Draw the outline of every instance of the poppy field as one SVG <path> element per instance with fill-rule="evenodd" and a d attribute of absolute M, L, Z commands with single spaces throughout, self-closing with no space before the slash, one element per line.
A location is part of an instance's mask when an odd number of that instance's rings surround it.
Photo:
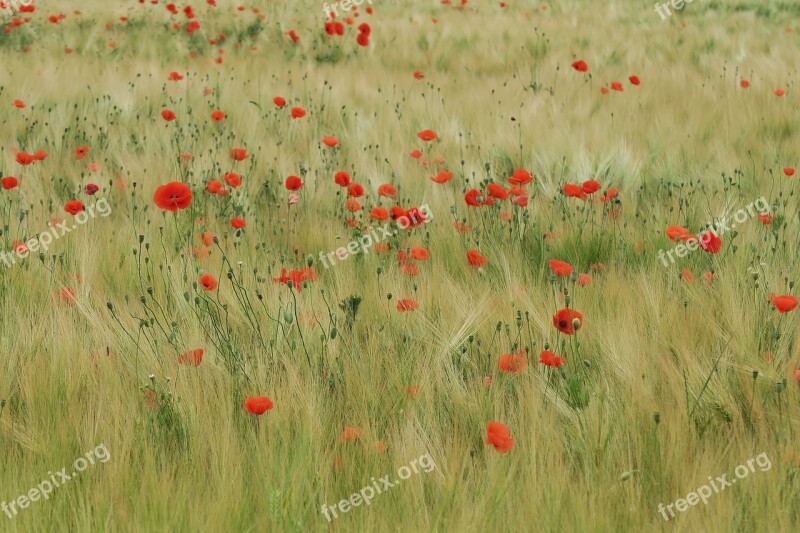
<path fill-rule="evenodd" d="M 798 338 L 800 145 L 800 5 L 777 1 L 695 1 L 670 9 L 629 0 L 544 2 L 451 0 L 304 2 L 199 0 L 185 4 L 152 0 L 43 2 L 0 4 L 0 219 L 0 301 L 0 531 L 795 531 L 800 517 L 800 346 Z"/>

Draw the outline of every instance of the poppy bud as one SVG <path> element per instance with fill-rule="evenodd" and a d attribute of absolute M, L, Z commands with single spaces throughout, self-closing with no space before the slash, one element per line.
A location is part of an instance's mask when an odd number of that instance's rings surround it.
<path fill-rule="evenodd" d="M 573 271 L 571 275 L 570 276 L 570 280 L 574 282 L 577 281 L 578 277 L 578 273 L 574 271 Z"/>
<path fill-rule="evenodd" d="M 468 340 L 469 343 L 472 343 L 474 340 L 474 335 L 469 335 L 467 340 Z"/>
<path fill-rule="evenodd" d="M 146 304 L 146 299 L 144 295 L 143 295 L 141 296 L 140 296 L 139 300 L 142 304 Z"/>
<path fill-rule="evenodd" d="M 521 316 L 518 316 L 516 320 L 516 324 L 519 329 L 522 325 L 522 320 Z"/>
<path fill-rule="evenodd" d="M 45 258 L 45 254 L 40 252 L 39 254 L 39 258 L 42 263 L 44 263 Z"/>
<path fill-rule="evenodd" d="M 591 368 L 591 362 L 585 359 L 583 361 L 584 366 L 588 368 Z"/>
<path fill-rule="evenodd" d="M 753 370 L 752 372 L 752 376 L 754 380 L 757 379 L 758 375 L 759 375 L 759 371 L 757 370 Z"/>
<path fill-rule="evenodd" d="M 387 299 L 390 300 L 392 299 L 392 293 L 388 293 L 387 295 Z"/>
<path fill-rule="evenodd" d="M 199 297 L 195 297 L 194 302 L 196 303 L 194 304 L 200 306 L 200 299 Z"/>
<path fill-rule="evenodd" d="M 577 330 L 578 329 L 580 328 L 581 324 L 581 323 L 580 319 L 576 318 L 575 317 L 572 321 L 573 329 Z"/>
<path fill-rule="evenodd" d="M 111 311 L 113 312 L 113 304 L 111 302 L 107 302 L 107 308 Z"/>
<path fill-rule="evenodd" d="M 383 270 L 382 271 L 382 267 L 378 266 L 380 267 L 377 267 L 376 271 L 378 276 L 380 276 L 381 275 Z"/>
<path fill-rule="evenodd" d="M 565 295 L 565 306 L 568 307 L 570 306 L 571 301 L 571 297 L 567 295 L 566 297 Z"/>
<path fill-rule="evenodd" d="M 290 281 L 287 281 L 287 287 L 290 289 L 292 289 L 294 285 L 293 281 L 292 280 L 288 280 Z"/>
<path fill-rule="evenodd" d="M 545 343 L 543 347 L 545 351 L 550 350 L 550 346 L 549 343 Z"/>
<path fill-rule="evenodd" d="M 759 276 L 759 273 L 757 272 L 753 272 L 752 271 L 751 276 L 753 280 L 758 280 Z"/>
<path fill-rule="evenodd" d="M 283 315 L 284 315 L 284 319 L 288 324 L 292 324 L 293 320 L 293 317 L 289 309 L 285 309 Z"/>
<path fill-rule="evenodd" d="M 502 325 L 501 321 L 498 321 L 496 324 L 496 330 L 497 332 L 501 331 Z"/>
<path fill-rule="evenodd" d="M 1 399 L 3 400 L 0 400 L 0 408 L 4 408 L 6 404 L 6 400 L 5 399 Z"/>
<path fill-rule="evenodd" d="M 150 378 L 151 382 L 154 382 L 155 380 L 155 376 L 154 374 L 150 374 L 149 376 L 149 380 Z"/>
<path fill-rule="evenodd" d="M 782 382 L 777 382 L 775 385 L 775 389 L 777 393 L 781 393 L 785 388 L 785 384 Z"/>
<path fill-rule="evenodd" d="M 313 266 L 314 260 L 313 256 L 309 255 L 306 260 L 306 263 L 308 267 L 309 267 Z"/>
<path fill-rule="evenodd" d="M 140 234 L 138 237 L 138 240 L 140 244 L 142 244 L 144 240 L 144 235 Z"/>
<path fill-rule="evenodd" d="M 337 330 L 334 326 L 334 328 L 332 328 L 330 333 L 330 337 L 332 340 L 336 338 L 337 334 Z"/>
<path fill-rule="evenodd" d="M 660 422 L 661 417 L 660 412 L 656 411 L 653 415 L 653 418 L 656 424 L 659 424 Z"/>
<path fill-rule="evenodd" d="M 227 278 L 230 279 L 228 280 L 233 279 L 233 273 L 230 269 L 227 273 Z"/>

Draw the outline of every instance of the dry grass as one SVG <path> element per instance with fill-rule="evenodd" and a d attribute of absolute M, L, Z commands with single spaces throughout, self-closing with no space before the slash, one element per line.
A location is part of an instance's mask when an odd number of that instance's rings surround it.
<path fill-rule="evenodd" d="M 468 3 L 466 9 L 420 1 L 374 2 L 369 47 L 356 46 L 356 23 L 331 40 L 322 31 L 321 3 L 259 3 L 264 16 L 196 3 L 201 29 L 192 38 L 173 28 L 164 5 L 111 5 L 97 0 L 43 5 L 32 15 L 32 22 L 1 36 L 2 176 L 18 176 L 21 187 L 0 193 L 4 251 L 47 230 L 52 216 L 70 219 L 61 206 L 75 197 L 87 204 L 106 197 L 113 211 L 55 241 L 41 261 L 36 254 L 0 274 L 4 331 L 0 344 L 0 502 L 13 500 L 102 442 L 112 455 L 10 520 L 0 511 L 0 531 L 794 531 L 798 518 L 796 311 L 778 315 L 767 293 L 797 294 L 797 179 L 781 172 L 799 162 L 797 6 L 776 2 L 696 2 L 662 23 L 652 6 L 626 2 Z M 429 205 L 432 222 L 390 241 L 393 250 L 359 255 L 325 269 L 316 256 L 344 245 L 359 233 L 346 224 L 345 195 L 332 179 L 345 168 L 367 191 L 356 219 L 395 202 L 376 196 L 377 185 L 391 182 L 400 192 L 398 206 Z M 773 225 L 763 226 L 756 217 L 739 225 L 717 256 L 698 251 L 665 269 L 656 252 L 674 246 L 663 233 L 670 223 L 697 229 L 724 209 L 737 209 L 763 196 L 773 204 Z M 656 509 L 765 451 L 773 465 L 666 523 Z M 428 452 L 437 465 L 329 523 L 319 511 Z M 490 181 L 507 185 L 510 173 L 521 166 L 534 173 L 527 209 L 506 202 L 468 209 L 463 193 Z M 172 180 L 191 184 L 195 196 L 189 210 L 166 213 L 152 201 L 155 188 Z M 597 178 L 603 190 L 620 189 L 618 205 L 564 197 L 564 183 Z M 563 305 L 565 285 L 586 323 L 574 338 L 554 330 L 551 317 Z M 272 282 L 312 256 L 319 279 L 293 295 L 288 286 Z M 591 286 L 551 280 L 548 259 L 565 260 L 593 277 Z M 432 257 L 411 278 L 397 265 L 397 248 L 425 246 Z M 485 444 L 487 420 L 509 426 L 516 444 L 507 455 Z M 245 182 L 228 197 L 210 196 L 204 183 L 236 168 Z M 521 345 L 528 348 L 528 368 L 516 376 L 497 370 L 497 358 Z M 256 418 L 241 407 L 246 396 L 270 396 L 275 408 Z M 288 209 L 284 178 L 303 175 L 302 200 Z M 13 150 L 47 150 L 48 158 L 25 168 L 15 163 Z M 219 235 L 208 260 L 191 254 L 204 230 Z M 546 343 L 568 360 L 558 371 L 537 363 Z M 197 368 L 176 363 L 179 353 L 204 347 L 205 358 Z M 352 329 L 339 302 L 358 295 L 362 299 Z M 68 286 L 78 291 L 74 304 L 52 303 L 53 294 Z M 466 251 L 476 249 L 489 260 L 480 272 L 467 264 Z M 206 292 L 195 283 L 210 272 L 221 282 L 218 291 Z M 345 424 L 364 430 L 364 439 L 341 442 Z M 427 179 L 444 167 L 456 174 L 442 186 Z M 417 311 L 398 313 L 398 298 L 415 298 Z M 251 156 L 234 165 L 227 153 L 242 146 Z M 156 409 L 147 408 L 142 387 L 158 392 Z M 439 140 L 424 144 L 415 133 L 430 127 Z M 241 235 L 227 223 L 239 215 L 248 222 Z M 624 81 L 624 91 L 600 94 L 611 81 Z M 570 62 L 584 58 L 588 75 L 570 69 Z M 320 144 L 326 134 L 342 141 L 334 150 Z M 92 181 L 101 187 L 94 200 L 82 188 Z M 58 9 L 69 15 L 57 25 L 46 21 Z M 75 146 L 92 147 L 85 160 L 75 159 Z M 288 117 L 297 104 L 309 113 L 297 121 Z M 206 40 L 224 31 L 228 39 L 211 47 Z M 179 118 L 166 123 L 159 112 L 171 108 Z M 166 81 L 172 70 L 187 74 L 183 82 Z M 458 234 L 453 221 L 470 224 L 471 233 Z M 215 108 L 228 114 L 217 124 L 209 118 Z M 271 103 L 278 94 L 288 100 L 284 110 Z M 681 267 L 694 273 L 694 282 L 681 280 Z M 284 32 L 294 29 L 301 38 L 295 46 Z"/>

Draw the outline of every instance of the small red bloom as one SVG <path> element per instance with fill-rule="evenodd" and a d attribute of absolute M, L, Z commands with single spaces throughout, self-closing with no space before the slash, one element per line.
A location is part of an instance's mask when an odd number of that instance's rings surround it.
<path fill-rule="evenodd" d="M 254 415 L 261 415 L 273 408 L 274 404 L 268 397 L 264 396 L 262 397 L 247 397 L 243 405 L 245 410 Z"/>
<path fill-rule="evenodd" d="M 75 200 L 71 200 L 66 203 L 64 207 L 65 211 L 73 215 L 77 215 L 77 214 L 85 209 L 81 201 Z"/>
<path fill-rule="evenodd" d="M 582 325 L 583 318 L 581 313 L 571 309 L 560 309 L 557 314 L 553 316 L 553 323 L 556 328 L 563 333 L 569 335 L 573 335 Z"/>

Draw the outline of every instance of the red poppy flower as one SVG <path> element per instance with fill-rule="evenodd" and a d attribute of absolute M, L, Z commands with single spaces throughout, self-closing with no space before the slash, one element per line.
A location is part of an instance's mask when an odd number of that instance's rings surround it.
<path fill-rule="evenodd" d="M 617 81 L 613 81 L 611 84 L 611 89 L 618 92 L 622 92 L 624 89 L 622 83 Z"/>
<path fill-rule="evenodd" d="M 191 203 L 192 197 L 192 193 L 188 185 L 178 182 L 173 182 L 157 187 L 153 199 L 157 207 L 176 213 L 178 209 L 187 209 Z"/>
<path fill-rule="evenodd" d="M 203 274 L 199 279 L 200 284 L 204 289 L 208 291 L 212 291 L 217 288 L 218 284 L 217 280 L 212 275 L 208 274 Z"/>
<path fill-rule="evenodd" d="M 722 246 L 722 242 L 719 236 L 712 231 L 708 231 L 698 237 L 700 241 L 700 247 L 707 252 L 713 254 L 717 254 L 721 250 Z"/>
<path fill-rule="evenodd" d="M 18 186 L 18 182 L 17 178 L 13 177 L 5 177 L 0 180 L 0 184 L 1 184 L 3 189 L 9 190 L 14 188 Z"/>
<path fill-rule="evenodd" d="M 163 110 L 161 113 L 162 118 L 167 121 L 171 121 L 175 120 L 176 116 L 174 112 L 170 110 Z"/>
<path fill-rule="evenodd" d="M 216 121 L 221 121 L 225 119 L 227 115 L 222 111 L 220 110 L 216 110 L 211 114 L 211 118 Z"/>
<path fill-rule="evenodd" d="M 231 172 L 224 175 L 223 178 L 226 183 L 234 189 L 239 187 L 242 183 L 242 179 L 240 175 L 236 173 Z"/>
<path fill-rule="evenodd" d="M 405 298 L 397 301 L 397 310 L 400 312 L 412 311 L 418 309 L 418 303 L 413 299 L 409 298 Z"/>
<path fill-rule="evenodd" d="M 261 415 L 273 408 L 274 404 L 267 396 L 263 396 L 261 397 L 247 397 L 243 405 L 245 410 L 254 415 Z"/>
<path fill-rule="evenodd" d="M 71 200 L 66 203 L 64 207 L 65 211 L 73 215 L 77 215 L 79 213 L 84 210 L 84 206 L 81 201 L 75 200 Z"/>
<path fill-rule="evenodd" d="M 235 148 L 231 150 L 229 155 L 232 160 L 238 161 L 242 161 L 249 157 L 245 149 Z"/>
<path fill-rule="evenodd" d="M 592 194 L 600 189 L 600 183 L 595 180 L 589 180 L 584 182 L 581 188 L 583 192 L 588 194 Z"/>
<path fill-rule="evenodd" d="M 356 40 L 357 44 L 363 47 L 365 47 L 369 45 L 369 35 L 368 35 L 364 33 L 359 33 L 359 34 L 356 38 Z"/>
<path fill-rule="evenodd" d="M 370 218 L 374 220 L 381 221 L 385 221 L 389 219 L 389 213 L 385 208 L 381 207 L 376 207 L 371 210 Z"/>
<path fill-rule="evenodd" d="M 759 213 L 758 216 L 759 219 L 763 225 L 769 225 L 773 222 L 771 221 L 773 220 L 771 215 L 767 213 Z"/>
<path fill-rule="evenodd" d="M 30 165 L 34 160 L 33 155 L 21 151 L 16 154 L 16 161 L 20 164 L 24 166 Z"/>
<path fill-rule="evenodd" d="M 369 24 L 365 22 L 365 23 L 360 24 L 358 27 L 359 32 L 363 34 L 370 35 L 371 31 Z"/>
<path fill-rule="evenodd" d="M 32 156 L 34 160 L 39 161 L 46 159 L 48 155 L 47 151 L 40 150 L 32 154 Z"/>
<path fill-rule="evenodd" d="M 589 69 L 588 64 L 583 60 L 576 60 L 578 61 L 574 61 L 571 65 L 574 70 L 581 72 L 587 72 Z"/>
<path fill-rule="evenodd" d="M 487 424 L 487 433 L 486 444 L 489 444 L 493 446 L 497 452 L 504 454 L 510 451 L 514 445 L 514 440 L 510 435 L 509 428 L 500 422 L 489 421 Z"/>
<path fill-rule="evenodd" d="M 784 174 L 789 177 L 793 176 L 795 172 L 795 169 L 791 167 L 787 167 L 783 169 Z"/>
<path fill-rule="evenodd" d="M 467 191 L 465 195 L 465 200 L 468 205 L 474 207 L 479 207 L 486 204 L 485 198 L 479 190 L 473 188 Z"/>
<path fill-rule="evenodd" d="M 204 353 L 204 349 L 195 349 L 186 352 L 180 355 L 177 360 L 179 364 L 185 364 L 194 366 L 198 366 L 202 361 Z"/>
<path fill-rule="evenodd" d="M 510 178 L 507 179 L 513 184 L 521 186 L 531 182 L 533 178 L 529 171 L 523 168 L 515 170 Z"/>
<path fill-rule="evenodd" d="M 206 189 L 209 193 L 223 195 L 226 191 L 222 183 L 216 180 L 209 180 L 206 185 Z"/>
<path fill-rule="evenodd" d="M 245 227 L 246 226 L 246 222 L 242 219 L 237 217 L 233 217 L 230 221 L 231 226 L 236 229 L 241 229 Z"/>
<path fill-rule="evenodd" d="M 581 313 L 571 309 L 560 309 L 557 314 L 553 316 L 553 323 L 556 328 L 563 333 L 569 335 L 573 335 L 582 325 L 583 318 Z"/>
<path fill-rule="evenodd" d="M 448 182 L 453 177 L 453 173 L 443 169 L 435 176 L 431 176 L 430 179 L 436 183 L 441 184 Z"/>
<path fill-rule="evenodd" d="M 679 240 L 687 240 L 686 236 L 689 237 L 689 230 L 683 227 L 675 225 L 669 225 L 666 230 L 666 234 L 671 240 L 676 242 Z"/>
<path fill-rule="evenodd" d="M 592 279 L 590 275 L 584 273 L 580 273 L 577 278 L 576 283 L 581 286 L 587 286 L 591 284 Z"/>
<path fill-rule="evenodd" d="M 352 212 L 356 212 L 361 210 L 361 206 L 359 202 L 353 198 L 348 198 L 345 206 L 348 211 Z"/>
<path fill-rule="evenodd" d="M 99 186 L 93 183 L 90 183 L 86 185 L 84 190 L 86 194 L 90 195 L 94 195 L 99 190 Z"/>
<path fill-rule="evenodd" d="M 391 197 L 395 196 L 399 193 L 396 188 L 390 184 L 384 184 L 378 187 L 378 196 Z"/>
<path fill-rule="evenodd" d="M 579 198 L 584 200 L 589 196 L 585 193 L 582 188 L 577 185 L 569 183 L 569 184 L 564 185 L 563 190 L 564 194 L 568 197 Z"/>
<path fill-rule="evenodd" d="M 414 151 L 410 152 L 410 156 L 413 158 L 418 159 L 423 155 L 423 152 L 419 150 L 412 150 Z"/>
<path fill-rule="evenodd" d="M 469 265 L 479 269 L 489 261 L 485 257 L 481 256 L 477 250 L 469 250 L 467 253 L 467 259 Z"/>
<path fill-rule="evenodd" d="M 422 71 L 418 70 L 417 70 L 413 72 L 413 75 L 415 79 L 420 80 L 424 78 L 424 75 Z"/>
<path fill-rule="evenodd" d="M 771 300 L 773 304 L 779 313 L 783 313 L 788 312 L 794 309 L 798 304 L 798 300 L 796 297 L 789 295 L 779 295 L 781 296 L 772 295 Z"/>
<path fill-rule="evenodd" d="M 558 276 L 562 277 L 571 275 L 573 271 L 573 267 L 568 263 L 560 260 L 554 259 L 549 260 L 549 264 L 553 273 Z"/>
<path fill-rule="evenodd" d="M 548 350 L 545 350 L 540 353 L 540 363 L 544 364 L 551 367 L 556 368 L 560 367 L 560 365 L 566 361 L 565 359 L 555 355 L 554 353 Z"/>
<path fill-rule="evenodd" d="M 78 160 L 82 159 L 87 155 L 90 150 L 89 146 L 84 145 L 74 149 L 74 153 L 75 153 Z"/>
<path fill-rule="evenodd" d="M 630 83 L 636 86 L 640 85 L 640 79 L 638 76 L 632 75 L 633 76 L 629 76 L 628 80 L 629 78 Z"/>
<path fill-rule="evenodd" d="M 348 187 L 350 184 L 350 178 L 349 174 L 345 171 L 340 171 L 335 174 L 334 179 L 337 184 L 342 187 Z"/>
<path fill-rule="evenodd" d="M 295 44 L 299 41 L 299 36 L 297 35 L 295 30 L 291 30 L 287 32 L 286 33 L 292 40 Z"/>
<path fill-rule="evenodd" d="M 339 144 L 339 140 L 335 137 L 331 136 L 325 136 L 322 141 L 325 145 L 329 147 L 334 147 L 338 145 Z"/>
<path fill-rule="evenodd" d="M 786 91 L 782 89 L 776 89 L 775 94 L 776 96 L 780 96 L 779 97 L 784 95 Z"/>
<path fill-rule="evenodd" d="M 504 200 L 508 198 L 509 192 L 504 189 L 501 185 L 494 183 L 490 183 L 487 187 L 487 191 L 491 196 L 500 200 Z"/>
<path fill-rule="evenodd" d="M 348 192 L 348 196 L 356 198 L 364 196 L 364 189 L 360 184 L 356 183 L 352 183 L 349 187 Z"/>
<path fill-rule="evenodd" d="M 740 86 L 743 88 L 747 88 L 750 86 L 750 82 L 748 80 L 744 79 L 743 78 L 740 82 Z"/>
<path fill-rule="evenodd" d="M 365 431 L 361 428 L 345 425 L 343 433 L 339 440 L 346 442 L 352 441 L 358 439 L 363 439 L 365 436 Z"/>
<path fill-rule="evenodd" d="M 18 100 L 14 100 L 13 105 L 18 108 L 25 108 L 25 104 L 24 101 L 20 100 L 16 99 Z"/>
<path fill-rule="evenodd" d="M 294 119 L 301 118 L 305 116 L 306 116 L 306 111 L 301 107 L 293 107 L 290 113 L 292 118 Z"/>
<path fill-rule="evenodd" d="M 498 361 L 498 368 L 506 373 L 510 373 L 517 374 L 525 370 L 527 366 L 527 360 L 524 355 L 524 349 L 514 354 L 505 354 L 500 357 Z"/>
<path fill-rule="evenodd" d="M 286 105 L 286 101 L 283 97 L 279 96 L 277 96 L 273 99 L 273 103 L 278 107 L 283 107 Z"/>
<path fill-rule="evenodd" d="M 426 217 L 424 213 L 415 207 L 406 211 L 403 215 L 408 221 L 409 225 L 407 229 L 414 228 L 419 226 L 426 222 Z"/>
<path fill-rule="evenodd" d="M 296 191 L 302 188 L 303 184 L 302 180 L 298 176 L 290 175 L 285 181 L 285 185 L 286 189 L 292 191 Z"/>
<path fill-rule="evenodd" d="M 420 131 L 417 135 L 418 137 L 424 141 L 432 141 L 436 139 L 437 135 L 432 130 L 426 129 L 427 130 Z"/>
<path fill-rule="evenodd" d="M 425 261 L 429 260 L 429 253 L 427 249 L 423 247 L 414 247 L 409 250 L 409 255 L 412 259 L 420 261 Z"/>

